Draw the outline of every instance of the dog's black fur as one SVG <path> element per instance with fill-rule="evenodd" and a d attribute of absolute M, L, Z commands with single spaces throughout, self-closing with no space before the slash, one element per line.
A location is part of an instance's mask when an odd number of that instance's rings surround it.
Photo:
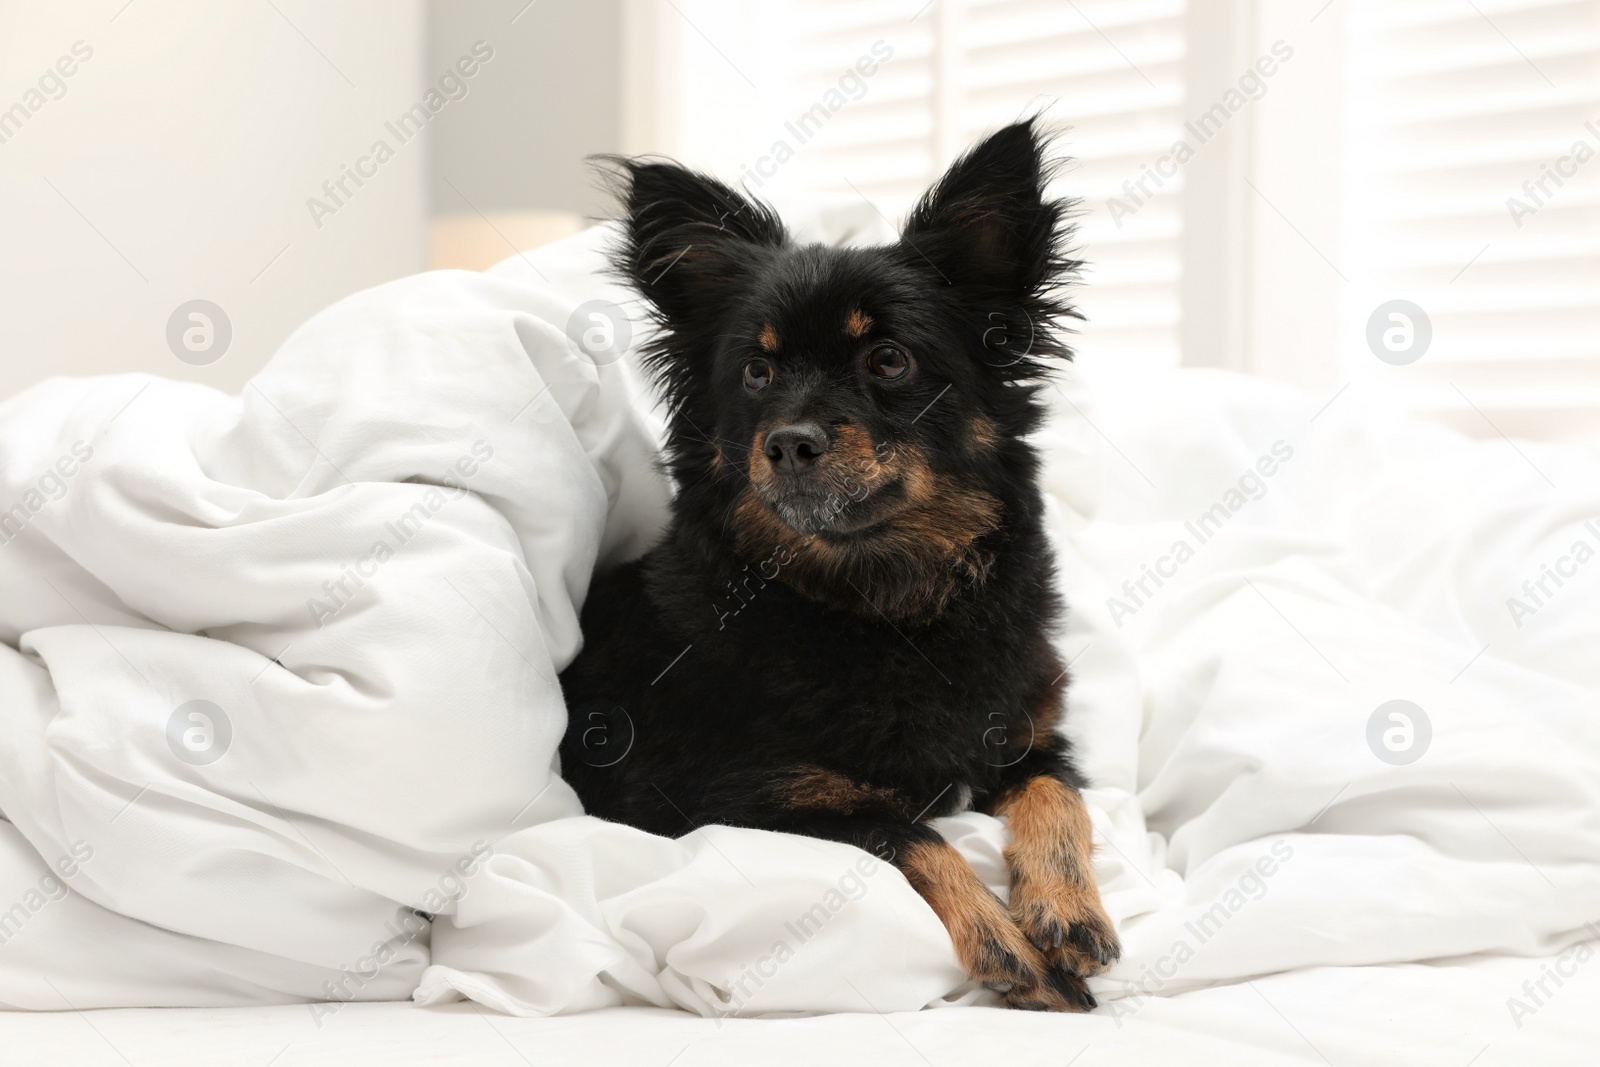
<path fill-rule="evenodd" d="M 1056 333 L 1077 263 L 1065 254 L 1070 204 L 1048 198 L 1044 138 L 1032 120 L 1001 129 L 960 158 L 912 212 L 899 243 L 870 249 L 795 245 L 773 211 L 714 180 L 667 162 L 613 161 L 627 216 L 614 265 L 649 303 L 660 328 L 644 353 L 671 406 L 666 462 L 678 488 L 666 537 L 643 558 L 596 577 L 581 616 L 587 646 L 561 677 L 570 712 L 562 769 L 590 813 L 673 837 L 710 823 L 765 828 L 849 842 L 895 862 L 947 923 L 968 971 L 1020 1007 L 1083 1010 L 1095 1004 L 1081 979 L 1112 961 L 1119 949 L 1094 887 L 1078 774 L 1058 725 L 1065 672 L 1049 642 L 1061 612 L 1042 522 L 1038 456 L 1025 437 L 1041 424 L 1040 379 L 1070 352 Z M 924 822 L 968 805 L 1012 816 L 1014 889 L 1009 917 L 966 869 Z"/>

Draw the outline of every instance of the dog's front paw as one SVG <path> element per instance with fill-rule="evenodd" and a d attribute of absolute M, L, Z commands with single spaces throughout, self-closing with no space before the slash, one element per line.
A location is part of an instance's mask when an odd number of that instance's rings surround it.
<path fill-rule="evenodd" d="M 1014 888 L 1011 915 L 1029 941 L 1055 966 L 1078 977 L 1088 977 L 1104 971 L 1121 956 L 1121 948 L 1112 923 L 1105 913 L 1094 887 L 1081 887 L 1065 881 L 1056 881 L 1042 887 L 1024 882 Z"/>
<path fill-rule="evenodd" d="M 1083 979 L 1058 967 L 1052 967 L 1046 974 L 1045 981 L 1036 986 L 1016 989 L 1002 996 L 1007 1007 L 1020 1010 L 1074 1012 L 1081 1013 L 1093 1010 L 1097 1005 L 1096 999 L 1089 990 Z"/>
<path fill-rule="evenodd" d="M 1040 1011 L 1086 1012 L 1096 1007 L 1096 1001 L 1081 978 L 1066 971 L 1035 944 L 1014 923 L 1006 922 L 1001 926 L 989 928 L 982 936 L 975 951 L 970 953 L 969 970 L 974 980 L 1000 995 L 1003 1003 L 1009 1008 Z"/>
<path fill-rule="evenodd" d="M 975 922 L 965 930 L 952 930 L 958 952 L 973 981 L 1005 997 L 1020 996 L 1047 983 L 1050 965 L 1038 949 L 1005 915 L 996 902 L 995 915 Z"/>

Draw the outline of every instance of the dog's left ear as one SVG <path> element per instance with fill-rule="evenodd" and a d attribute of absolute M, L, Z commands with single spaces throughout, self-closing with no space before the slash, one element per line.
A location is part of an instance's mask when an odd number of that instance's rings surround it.
<path fill-rule="evenodd" d="M 1070 202 L 1049 199 L 1045 191 L 1052 169 L 1047 159 L 1045 138 L 1032 118 L 1000 129 L 959 157 L 912 211 L 901 234 L 908 262 L 928 265 L 975 309 L 1007 307 L 1048 316 L 1072 313 L 1058 295 L 1080 264 L 1066 257 L 1063 245 L 1071 233 L 1067 218 Z"/>

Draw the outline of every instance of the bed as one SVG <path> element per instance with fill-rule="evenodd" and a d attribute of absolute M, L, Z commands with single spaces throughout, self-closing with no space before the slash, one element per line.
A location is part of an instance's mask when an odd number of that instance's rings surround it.
<path fill-rule="evenodd" d="M 1052 534 L 1072 612 L 1057 642 L 1074 675 L 1068 728 L 1086 759 L 1102 892 L 1126 948 L 1090 1017 L 1005 1013 L 965 983 L 938 921 L 894 870 L 869 868 L 846 846 L 719 827 L 670 842 L 585 817 L 552 766 L 565 717 L 552 679 L 577 648 L 576 612 L 594 567 L 641 551 L 660 527 L 669 490 L 653 464 L 661 413 L 631 359 L 594 358 L 582 336 L 597 307 L 641 315 L 600 273 L 600 227 L 486 272 L 433 272 L 353 296 L 302 326 L 241 397 L 141 376 L 47 383 L 0 406 L 0 504 L 13 500 L 0 559 L 0 993 L 5 1062 L 740 1062 L 774 1060 L 1492 1064 L 1593 1062 L 1600 903 L 1600 615 L 1600 459 L 1586 446 L 1471 440 L 1388 409 L 1371 387 L 1321 395 L 1218 372 L 1181 371 L 1129 381 L 1066 373 L 1048 394 L 1058 417 L 1041 436 Z M 938 823 L 989 884 L 1003 892 L 1003 823 L 971 812 Z"/>

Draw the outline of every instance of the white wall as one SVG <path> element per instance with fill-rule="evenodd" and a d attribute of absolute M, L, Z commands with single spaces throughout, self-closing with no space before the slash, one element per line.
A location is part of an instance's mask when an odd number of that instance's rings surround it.
<path fill-rule="evenodd" d="M 1193 123 L 1237 85 L 1245 71 L 1269 72 L 1244 108 L 1185 169 L 1182 282 L 1182 362 L 1264 375 L 1316 389 L 1330 388 L 1338 376 L 1337 337 L 1340 290 L 1345 280 L 1338 267 L 1341 8 L 1326 9 L 1313 22 L 1299 6 L 1263 0 L 1191 0 L 1186 9 L 1185 118 Z"/>
<path fill-rule="evenodd" d="M 430 0 L 428 59 L 424 77 L 433 81 L 477 40 L 493 49 L 494 57 L 472 81 L 468 95 L 441 113 L 433 129 L 432 212 L 435 216 L 504 211 L 568 211 L 592 217 L 608 214 L 614 205 L 597 187 L 585 156 L 621 151 L 622 0 L 512 0 Z"/>
<path fill-rule="evenodd" d="M 427 211 L 428 137 L 401 144 L 383 125 L 422 98 L 425 13 L 420 0 L 207 0 L 89 0 L 46 3 L 0 0 L 0 116 L 15 105 L 42 105 L 0 133 L 0 398 L 50 375 L 147 371 L 237 390 L 298 323 L 343 294 L 422 269 Z M 196 297 L 212 301 L 227 313 L 234 333 L 227 353 L 210 365 L 190 366 L 168 350 L 167 322 L 175 307 Z M 346 166 L 354 166 L 381 137 L 395 152 L 368 180 L 317 226 L 306 203 Z M 79 42 L 93 52 L 57 90 L 51 77 L 36 97 L 40 79 Z"/>

